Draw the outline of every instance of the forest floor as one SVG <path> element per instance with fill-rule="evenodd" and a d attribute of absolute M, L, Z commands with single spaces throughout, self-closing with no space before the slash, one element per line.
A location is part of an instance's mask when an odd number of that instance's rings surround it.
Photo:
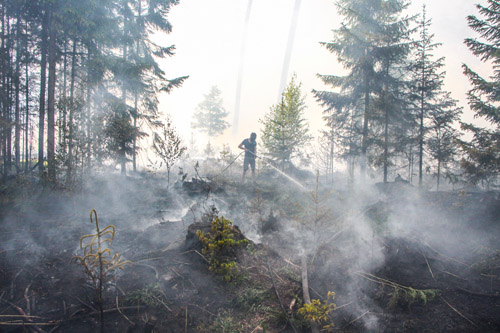
<path fill-rule="evenodd" d="M 92 208 L 97 211 L 100 226 L 114 225 L 116 229 L 110 250 L 129 262 L 109 276 L 103 289 L 104 327 L 106 332 L 309 332 L 309 322 L 297 313 L 303 303 L 301 258 L 306 257 L 311 298 L 326 302 L 328 291 L 335 292 L 336 310 L 330 312 L 319 325 L 333 324 L 331 330 L 346 332 L 500 332 L 500 195 L 494 192 L 421 192 L 406 184 L 388 183 L 357 194 L 323 188 L 310 192 L 273 182 L 263 174 L 255 182 L 239 183 L 225 179 L 215 183 L 193 180 L 167 188 L 165 178 L 152 175 L 125 177 L 114 175 L 106 178 L 98 176 L 84 188 L 72 191 L 27 179 L 18 179 L 0 187 L 0 332 L 99 332 L 100 321 L 95 289 L 82 267 L 74 258 L 81 255 L 80 238 L 96 231 L 88 216 Z M 208 234 L 214 216 L 226 217 L 239 227 L 232 230 L 236 238 L 249 240 L 228 255 L 238 265 L 237 273 L 229 279 L 209 269 L 209 258 L 195 234 L 198 229 Z"/>

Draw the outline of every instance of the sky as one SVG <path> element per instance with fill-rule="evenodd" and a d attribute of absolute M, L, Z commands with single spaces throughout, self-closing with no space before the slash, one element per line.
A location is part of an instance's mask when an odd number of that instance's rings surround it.
<path fill-rule="evenodd" d="M 290 28 L 296 0 L 181 0 L 179 4 L 171 9 L 169 19 L 173 26 L 173 31 L 167 35 L 158 36 L 158 41 L 164 45 L 176 45 L 176 53 L 173 57 L 161 60 L 160 64 L 169 78 L 190 75 L 181 87 L 160 97 L 160 110 L 173 118 L 175 126 L 188 146 L 193 137 L 197 148 L 204 148 L 208 140 L 204 135 L 191 129 L 191 116 L 214 84 L 222 91 L 223 106 L 229 113 L 227 120 L 233 125 L 239 74 L 241 70 L 241 95 L 237 131 L 231 128 L 218 138 L 210 140 L 216 145 L 228 144 L 234 152 L 238 144 L 253 131 L 260 135 L 263 127 L 259 122 L 280 97 L 280 84 Z M 316 102 L 311 90 L 329 90 L 318 78 L 316 74 L 341 74 L 344 68 L 336 62 L 336 57 L 319 44 L 333 40 L 333 30 L 338 28 L 343 18 L 337 14 L 334 0 L 301 0 L 289 66 L 288 77 L 295 73 L 305 95 L 306 110 L 305 115 L 309 122 L 311 134 L 316 135 L 324 126 L 322 119 L 323 108 Z M 432 19 L 431 32 L 435 34 L 434 42 L 443 43 L 434 54 L 439 57 L 445 56 L 445 87 L 464 109 L 463 121 L 473 121 L 473 115 L 467 106 L 466 93 L 470 86 L 460 66 L 465 63 L 483 75 L 489 75 L 490 66 L 484 64 L 468 50 L 462 41 L 468 37 L 478 37 L 467 25 L 466 16 L 478 13 L 475 4 L 486 4 L 486 0 L 413 0 L 405 14 L 414 15 L 422 12 L 422 6 L 426 5 L 428 18 Z M 251 5 L 250 17 L 246 20 L 249 1 Z"/>

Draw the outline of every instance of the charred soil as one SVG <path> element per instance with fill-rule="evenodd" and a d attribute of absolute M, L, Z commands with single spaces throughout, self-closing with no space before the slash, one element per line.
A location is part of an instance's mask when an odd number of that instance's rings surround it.
<path fill-rule="evenodd" d="M 33 182 L 8 187 L 1 193 L 0 258 L 0 330 L 6 332 L 95 332 L 99 330 L 99 307 L 96 301 L 96 292 L 80 264 L 75 263 L 74 256 L 80 255 L 79 238 L 95 230 L 88 217 L 91 208 L 97 209 L 101 226 L 114 225 L 116 229 L 111 251 L 131 263 L 110 275 L 103 287 L 105 332 L 310 332 L 309 322 L 296 313 L 303 303 L 300 256 L 307 256 L 311 298 L 326 301 L 327 291 L 335 291 L 337 310 L 327 314 L 334 331 L 355 332 L 376 331 L 395 332 L 496 332 L 500 330 L 500 305 L 499 194 L 491 192 L 420 192 L 407 185 L 398 189 L 380 189 L 375 201 L 354 207 L 347 205 L 349 198 L 340 192 L 331 195 L 328 221 L 321 224 L 321 233 L 316 229 L 320 224 L 302 223 L 306 194 L 289 194 L 266 183 L 244 184 L 218 183 L 214 196 L 209 182 L 199 182 L 175 189 L 163 187 L 163 181 L 155 177 L 119 178 L 96 182 L 78 193 Z M 235 271 L 229 278 L 211 269 L 211 260 L 197 232 L 211 233 L 214 216 L 234 221 L 230 238 L 240 245 L 224 253 L 225 263 L 234 263 Z M 361 221 L 370 226 L 369 233 L 359 231 Z"/>

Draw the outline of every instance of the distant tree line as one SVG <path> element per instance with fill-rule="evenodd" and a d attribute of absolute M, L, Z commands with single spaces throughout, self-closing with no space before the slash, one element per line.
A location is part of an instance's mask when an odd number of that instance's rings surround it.
<path fill-rule="evenodd" d="M 151 38 L 152 31 L 168 33 L 173 29 L 167 18 L 171 6 L 178 4 L 178 0 L 11 0 L 0 2 L 1 28 L 0 61 L 0 171 L 3 177 L 37 168 L 51 180 L 62 179 L 71 180 L 78 174 L 89 171 L 95 166 L 112 159 L 120 163 L 123 173 L 129 161 L 135 170 L 139 138 L 146 135 L 145 129 L 160 128 L 157 94 L 180 86 L 187 76 L 170 79 L 157 63 L 157 59 L 172 56 L 176 47 L 159 45 Z"/>
<path fill-rule="evenodd" d="M 338 156 L 347 162 L 351 181 L 354 177 L 354 171 L 358 166 L 361 178 L 365 176 L 368 166 L 380 169 L 386 182 L 392 170 L 392 175 L 406 171 L 410 182 L 415 174 L 421 186 L 424 171 L 434 170 L 438 187 L 443 175 L 451 180 L 452 174 L 459 174 L 472 183 L 488 183 L 497 178 L 500 170 L 499 102 L 500 96 L 498 69 L 498 54 L 500 5 L 498 1 L 488 0 L 488 7 L 478 6 L 481 14 L 486 17 L 484 21 L 473 16 L 468 17 L 469 26 L 480 34 L 481 40 L 467 39 L 466 43 L 472 51 L 484 61 L 492 61 L 495 75 L 488 82 L 464 64 L 464 69 L 473 86 L 468 96 L 470 106 L 477 116 L 486 118 L 492 125 L 491 129 L 479 128 L 469 124 L 462 124 L 462 129 L 472 132 L 474 137 L 471 142 L 462 141 L 457 126 L 463 110 L 444 88 L 444 58 L 434 56 L 440 44 L 433 41 L 434 35 L 430 32 L 431 22 L 426 15 L 425 5 L 421 15 L 407 16 L 403 14 L 410 2 L 405 0 L 337 0 L 338 13 L 344 18 L 339 29 L 334 30 L 334 40 L 321 44 L 334 55 L 347 71 L 346 75 L 318 74 L 319 79 L 333 90 L 313 90 L 316 100 L 325 107 L 324 116 L 326 128 L 323 141 L 332 148 L 323 150 L 329 154 L 330 167 Z M 461 171 L 453 170 L 453 162 L 461 159 Z M 327 172 L 333 172 L 333 168 L 329 167 Z"/>

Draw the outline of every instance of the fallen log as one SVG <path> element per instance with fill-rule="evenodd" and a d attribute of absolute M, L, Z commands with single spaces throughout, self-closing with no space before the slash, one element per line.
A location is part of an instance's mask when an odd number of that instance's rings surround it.
<path fill-rule="evenodd" d="M 311 304 L 311 301 L 309 291 L 308 279 L 307 264 L 306 256 L 304 253 L 301 258 L 301 265 L 302 269 L 301 274 L 302 280 L 302 284 L 304 303 L 307 304 Z M 319 329 L 317 323 L 311 320 L 310 323 L 311 329 L 313 333 L 319 333 Z"/>

